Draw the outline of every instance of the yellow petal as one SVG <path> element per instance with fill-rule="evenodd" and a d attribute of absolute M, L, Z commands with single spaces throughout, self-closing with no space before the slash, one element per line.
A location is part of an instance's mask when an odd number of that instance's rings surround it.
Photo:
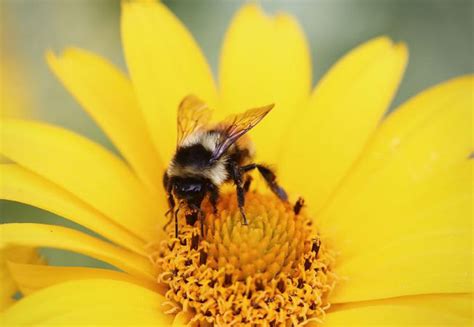
<path fill-rule="evenodd" d="M 0 313 L 14 303 L 15 301 L 13 297 L 18 290 L 17 286 L 15 282 L 12 278 L 10 274 L 8 269 L 5 264 L 1 264 L 0 269 L 0 282 L 2 286 L 0 289 Z"/>
<path fill-rule="evenodd" d="M 27 247 L 8 247 L 0 250 L 0 312 L 1 312 L 14 303 L 13 297 L 19 289 L 17 284 L 13 278 L 10 270 L 7 264 L 8 260 L 13 257 L 20 263 L 31 263 L 39 265 L 44 262 L 35 248 Z"/>
<path fill-rule="evenodd" d="M 172 316 L 165 315 L 160 309 L 161 305 L 166 298 L 154 292 L 142 287 L 122 281 L 102 279 L 93 279 L 67 282 L 56 285 L 37 292 L 23 299 L 6 311 L 2 321 L 4 325 L 68 325 L 72 322 L 76 325 L 110 325 L 169 326 L 172 322 Z"/>
<path fill-rule="evenodd" d="M 299 116 L 298 123 L 292 130 L 279 171 L 283 183 L 290 191 L 306 198 L 309 207 L 319 210 L 351 167 L 372 135 L 389 105 L 397 89 L 403 74 L 408 56 L 406 47 L 402 44 L 394 45 L 389 39 L 382 37 L 370 41 L 356 48 L 335 64 L 317 85 L 311 97 L 308 110 Z M 308 183 L 308 175 L 314 182 Z"/>
<path fill-rule="evenodd" d="M 140 286 L 145 287 L 151 290 L 157 290 L 158 284 L 153 281 L 134 278 L 127 274 L 120 272 L 104 269 L 100 269 L 80 267 L 66 267 L 42 265 L 25 264 L 9 261 L 8 267 L 15 282 L 24 296 L 50 286 L 68 281 L 76 280 L 95 279 L 103 279 L 118 280 L 136 284 Z"/>
<path fill-rule="evenodd" d="M 472 175 L 473 161 L 464 160 L 450 170 L 440 173 L 425 180 L 421 183 L 402 183 L 396 179 L 387 179 L 383 185 L 378 184 L 372 189 L 364 191 L 364 195 L 360 194 L 353 196 L 354 200 L 350 199 L 346 202 L 349 207 L 347 214 L 353 220 L 333 225 L 329 221 L 323 227 L 327 235 L 341 236 L 337 240 L 337 247 L 342 251 L 341 255 L 343 259 L 349 259 L 380 248 L 380 244 L 406 236 L 429 231 L 452 229 L 466 230 L 472 226 L 470 211 L 470 206 L 472 198 Z M 365 208 L 359 206 L 359 201 L 363 201 L 367 204 Z M 384 191 L 384 197 L 376 195 L 377 191 Z M 369 198 L 378 200 L 368 205 Z M 370 237 L 362 237 L 361 235 L 370 233 Z"/>
<path fill-rule="evenodd" d="M 104 59 L 94 54 L 78 49 L 71 48 L 66 50 L 61 56 L 56 57 L 52 52 L 48 52 L 46 58 L 50 67 L 59 79 L 104 131 L 109 137 L 143 182 L 152 187 L 161 189 L 161 180 L 163 172 L 163 165 L 159 159 L 150 137 L 140 108 L 137 102 L 132 85 L 126 77 L 112 65 Z"/>
<path fill-rule="evenodd" d="M 192 36 L 186 28 L 170 10 L 160 3 L 147 3 L 123 2 L 121 27 L 122 31 L 122 38 L 126 60 L 135 89 L 155 145 L 165 162 L 170 159 L 176 144 L 176 125 L 177 109 L 180 102 L 188 93 L 193 93 L 213 107 L 215 103 L 216 93 L 211 71 L 204 57 Z"/>
<path fill-rule="evenodd" d="M 2 164 L 0 167 L 0 175 L 2 178 L 0 188 L 0 198 L 27 204 L 52 212 L 58 215 L 75 222 L 101 235 L 118 244 L 140 254 L 144 254 L 145 243 L 132 234 L 127 230 L 121 227 L 63 189 L 33 173 L 32 173 L 21 167 L 13 164 Z"/>
<path fill-rule="evenodd" d="M 333 300 L 340 302 L 413 294 L 466 292 L 472 290 L 472 246 L 472 161 L 467 160 L 471 148 L 472 78 L 464 77 L 446 83 L 423 93 L 408 102 L 386 120 L 371 141 L 360 160 L 330 202 L 317 217 L 322 233 L 341 253 L 336 271 L 348 278 L 347 286 L 338 288 Z M 363 280 L 370 280 L 369 284 L 362 287 Z"/>
<path fill-rule="evenodd" d="M 108 263 L 136 277 L 146 279 L 153 279 L 152 267 L 148 259 L 142 256 L 135 254 L 106 242 L 80 232 L 70 229 L 58 226 L 40 224 L 24 223 L 0 224 L 0 249 L 11 246 L 48 247 L 72 251 L 90 256 Z"/>
<path fill-rule="evenodd" d="M 325 318 L 324 326 L 328 327 L 337 326 L 349 326 L 353 327 L 360 326 L 401 326 L 405 327 L 426 326 L 467 326 L 472 324 L 472 294 L 447 294 L 445 295 L 428 295 L 404 297 L 384 300 L 339 305 L 332 308 Z"/>
<path fill-rule="evenodd" d="M 468 174 L 469 166 L 466 160 L 471 150 L 471 135 L 472 98 L 474 94 L 473 77 L 466 76 L 449 81 L 423 92 L 403 105 L 385 120 L 366 148 L 358 163 L 341 185 L 338 191 L 318 217 L 319 224 L 330 231 L 340 227 L 349 228 L 362 222 L 369 224 L 378 222 L 380 217 L 375 214 L 368 214 L 367 209 L 377 208 L 382 210 L 400 197 L 409 201 L 416 207 L 415 195 L 418 188 L 429 190 L 428 184 L 439 178 L 438 184 L 444 179 L 448 182 L 450 174 L 462 173 Z M 390 221 L 405 227 L 408 223 L 401 217 Z M 384 214 L 398 214 L 387 209 Z M 452 175 L 452 179 L 456 179 L 458 175 Z"/>
<path fill-rule="evenodd" d="M 334 235 L 334 244 L 341 253 L 334 271 L 343 278 L 331 296 L 331 301 L 337 303 L 414 294 L 472 292 L 472 264 L 474 257 L 472 246 L 472 170 L 473 162 L 466 160 L 445 174 L 440 174 L 419 185 L 406 186 L 401 190 L 395 185 L 389 186 L 389 190 L 383 191 L 389 199 L 382 201 L 374 198 L 374 191 L 368 194 L 374 201 L 371 206 L 363 210 L 356 208 L 349 202 L 348 207 L 354 209 L 351 217 L 353 221 L 341 224 L 333 230 L 325 227 L 325 235 Z"/>
<path fill-rule="evenodd" d="M 220 61 L 220 72 L 219 70 L 221 93 L 220 107 L 221 114 L 237 113 L 249 108 L 275 103 L 275 109 L 251 132 L 252 138 L 256 144 L 259 158 L 271 163 L 275 162 L 281 147 L 281 143 L 286 136 L 288 127 L 292 121 L 301 111 L 304 106 L 309 94 L 311 85 L 311 60 L 308 45 L 303 32 L 297 21 L 291 16 L 282 12 L 273 17 L 266 16 L 257 5 L 251 4 L 243 7 L 235 16 L 225 38 Z"/>
<path fill-rule="evenodd" d="M 99 211 L 118 224 L 127 229 L 146 241 L 155 240 L 161 229 L 157 227 L 165 210 L 165 197 L 152 198 L 151 194 L 123 162 L 100 146 L 78 135 L 64 129 L 41 123 L 16 120 L 3 120 L 2 125 L 2 137 L 1 151 L 7 157 L 58 185 Z"/>
<path fill-rule="evenodd" d="M 397 296 L 438 293 L 462 293 L 473 292 L 473 282 L 472 264 L 474 255 L 471 244 L 472 240 L 472 230 L 447 229 L 439 231 L 419 232 L 414 235 L 400 236 L 399 240 L 387 242 L 379 245 L 378 249 L 358 256 L 347 263 L 343 261 L 335 268 L 335 272 L 343 278 L 329 298 L 334 303 L 340 303 L 385 298 Z M 370 237 L 371 233 L 365 236 Z"/>

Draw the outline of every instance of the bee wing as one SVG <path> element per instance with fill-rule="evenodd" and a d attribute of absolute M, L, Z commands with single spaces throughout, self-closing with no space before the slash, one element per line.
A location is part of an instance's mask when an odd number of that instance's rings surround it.
<path fill-rule="evenodd" d="M 211 109 L 202 101 L 194 95 L 187 95 L 181 102 L 178 108 L 177 125 L 177 144 L 178 146 L 191 134 L 195 131 L 205 126 L 209 123 L 212 113 Z"/>
<path fill-rule="evenodd" d="M 256 125 L 271 111 L 275 104 L 271 104 L 266 106 L 257 108 L 250 109 L 241 114 L 233 115 L 227 118 L 216 127 L 221 131 L 221 136 L 218 141 L 215 149 L 211 158 L 211 162 L 220 158 L 232 144 L 233 144 L 242 136 Z"/>

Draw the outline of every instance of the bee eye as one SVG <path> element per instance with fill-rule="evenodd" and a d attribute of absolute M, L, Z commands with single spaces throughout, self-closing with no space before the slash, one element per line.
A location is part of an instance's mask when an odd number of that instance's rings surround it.
<path fill-rule="evenodd" d="M 200 192 L 202 187 L 201 188 L 201 184 L 189 184 L 184 186 L 184 191 L 187 192 Z"/>
<path fill-rule="evenodd" d="M 183 183 L 179 184 L 175 184 L 175 191 L 179 192 L 180 193 L 196 193 L 201 192 L 202 188 L 202 185 L 199 183 Z"/>

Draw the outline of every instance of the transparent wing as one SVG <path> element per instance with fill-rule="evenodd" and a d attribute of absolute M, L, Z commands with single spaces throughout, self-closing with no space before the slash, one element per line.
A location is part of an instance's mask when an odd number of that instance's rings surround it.
<path fill-rule="evenodd" d="M 232 144 L 234 144 L 240 137 L 246 133 L 256 125 L 271 111 L 275 104 L 271 104 L 266 106 L 247 110 L 246 112 L 228 117 L 217 126 L 217 129 L 222 132 L 212 156 L 211 160 L 216 160 L 220 158 Z"/>
<path fill-rule="evenodd" d="M 202 101 L 194 95 L 187 95 L 181 102 L 178 108 L 177 125 L 177 145 L 179 146 L 186 138 L 188 136 L 194 132 L 205 126 L 209 123 L 212 113 L 211 109 Z"/>

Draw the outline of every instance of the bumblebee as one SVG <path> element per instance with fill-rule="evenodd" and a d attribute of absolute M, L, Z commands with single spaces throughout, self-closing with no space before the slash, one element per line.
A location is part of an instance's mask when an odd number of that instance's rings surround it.
<path fill-rule="evenodd" d="M 203 234 L 203 213 L 201 209 L 201 203 L 207 195 L 215 213 L 221 185 L 225 183 L 233 183 L 236 189 L 238 205 L 244 226 L 248 224 L 244 209 L 245 199 L 245 192 L 250 186 L 250 176 L 245 174 L 255 169 L 261 174 L 269 188 L 283 201 L 287 201 L 287 193 L 278 185 L 275 173 L 267 166 L 253 162 L 255 153 L 251 141 L 246 133 L 258 124 L 273 108 L 273 104 L 247 110 L 241 114 L 233 115 L 216 124 L 210 124 L 212 111 L 206 104 L 193 95 L 189 95 L 183 99 L 178 108 L 177 125 L 177 144 L 176 151 L 163 177 L 163 181 L 167 196 L 169 207 L 169 213 L 174 213 L 175 225 L 175 236 L 178 237 L 178 211 L 183 206 L 198 214 L 201 224 L 201 234 Z M 174 209 L 178 201 L 178 210 Z"/>

